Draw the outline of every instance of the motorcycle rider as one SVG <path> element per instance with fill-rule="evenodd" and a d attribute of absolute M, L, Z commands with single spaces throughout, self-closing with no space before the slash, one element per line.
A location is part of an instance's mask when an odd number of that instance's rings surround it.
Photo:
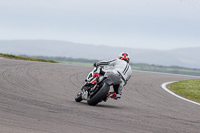
<path fill-rule="evenodd" d="M 114 74 L 116 78 L 118 78 L 120 82 L 117 83 L 113 85 L 114 92 L 109 92 L 106 99 L 103 101 L 106 101 L 109 97 L 114 99 L 117 100 L 121 98 L 122 92 L 123 87 L 124 87 L 129 79 L 130 79 L 132 72 L 131 66 L 129 65 L 130 57 L 128 53 L 124 52 L 120 53 L 118 58 L 108 61 L 102 61 L 94 63 L 94 65 L 95 67 L 100 66 L 110 66 L 110 69 L 106 70 L 107 69 L 101 69 L 96 73 L 100 73 L 98 74 L 103 75 L 110 72 L 110 73 Z"/>

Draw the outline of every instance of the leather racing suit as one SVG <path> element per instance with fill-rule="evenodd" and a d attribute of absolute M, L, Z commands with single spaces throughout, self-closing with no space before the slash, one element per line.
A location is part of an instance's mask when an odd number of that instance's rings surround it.
<path fill-rule="evenodd" d="M 114 90 L 116 93 L 117 94 L 115 98 L 117 99 L 121 97 L 123 87 L 125 86 L 127 82 L 130 78 L 132 74 L 132 70 L 131 67 L 127 61 L 116 58 L 117 59 L 115 59 L 108 61 L 101 61 L 96 63 L 97 66 L 109 66 L 109 68 L 104 68 L 103 70 L 105 73 L 110 72 L 114 73 L 116 76 L 116 77 L 120 78 L 121 82 L 120 84 L 114 84 L 113 86 Z"/>

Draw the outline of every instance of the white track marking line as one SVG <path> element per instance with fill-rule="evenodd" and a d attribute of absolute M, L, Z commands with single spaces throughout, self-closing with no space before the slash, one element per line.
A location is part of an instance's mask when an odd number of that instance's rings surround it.
<path fill-rule="evenodd" d="M 164 90 L 173 95 L 181 99 L 192 103 L 198 105 L 200 105 L 200 103 L 195 102 L 195 101 L 190 100 L 178 95 L 171 91 L 167 88 L 167 85 L 172 83 L 177 81 L 173 81 L 171 82 L 167 82 L 162 84 L 161 86 Z"/>

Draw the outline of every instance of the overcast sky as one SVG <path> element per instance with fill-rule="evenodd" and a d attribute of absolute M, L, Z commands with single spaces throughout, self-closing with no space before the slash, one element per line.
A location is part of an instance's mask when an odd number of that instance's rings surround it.
<path fill-rule="evenodd" d="M 27 39 L 61 40 L 79 43 L 84 43 L 98 45 L 102 45 L 138 48 L 165 49 L 169 49 L 187 47 L 200 47 L 200 0 L 0 0 L 0 40 Z"/>

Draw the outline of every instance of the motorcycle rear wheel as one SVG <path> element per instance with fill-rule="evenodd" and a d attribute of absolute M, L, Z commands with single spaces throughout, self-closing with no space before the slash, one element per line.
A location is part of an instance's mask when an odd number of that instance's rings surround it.
<path fill-rule="evenodd" d="M 95 106 L 96 105 L 104 99 L 107 95 L 110 89 L 110 86 L 106 83 L 103 84 L 103 85 L 97 93 L 93 95 L 88 97 L 87 102 L 89 105 Z"/>

